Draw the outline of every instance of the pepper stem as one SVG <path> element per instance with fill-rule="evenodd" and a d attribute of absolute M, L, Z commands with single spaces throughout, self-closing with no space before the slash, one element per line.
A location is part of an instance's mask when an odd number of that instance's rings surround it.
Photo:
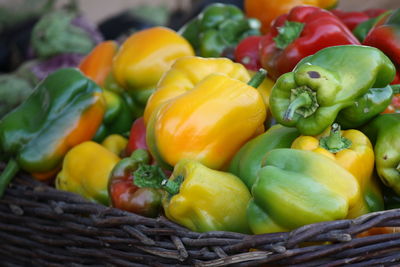
<path fill-rule="evenodd" d="M 292 120 L 295 113 L 299 108 L 303 107 L 307 107 L 311 106 L 312 102 L 312 100 L 309 94 L 305 92 L 303 92 L 294 99 L 289 105 L 283 117 L 284 120 L 288 121 Z"/>
<path fill-rule="evenodd" d="M 331 128 L 330 135 L 322 138 L 320 140 L 320 146 L 324 148 L 332 153 L 336 153 L 351 146 L 351 142 L 349 139 L 345 138 L 341 135 L 340 125 L 336 123 L 334 123 Z"/>
<path fill-rule="evenodd" d="M 399 163 L 396 168 L 397 171 L 400 172 L 400 163 Z"/>
<path fill-rule="evenodd" d="M 266 70 L 261 68 L 251 79 L 247 84 L 255 88 L 258 88 L 264 80 L 267 74 L 267 72 Z"/>
<path fill-rule="evenodd" d="M 10 159 L 6 167 L 3 172 L 0 176 L 0 197 L 2 197 L 8 185 L 19 170 L 19 166 L 16 160 L 12 159 Z"/>
<path fill-rule="evenodd" d="M 175 195 L 179 193 L 180 187 L 184 179 L 183 176 L 179 175 L 174 180 L 168 179 L 164 179 L 161 184 L 162 188 L 166 191 L 171 195 Z"/>

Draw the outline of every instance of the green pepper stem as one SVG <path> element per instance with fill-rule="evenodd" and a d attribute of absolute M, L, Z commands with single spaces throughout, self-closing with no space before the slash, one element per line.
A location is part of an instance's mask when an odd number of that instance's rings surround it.
<path fill-rule="evenodd" d="M 310 106 L 312 105 L 312 100 L 309 94 L 305 92 L 303 92 L 294 99 L 289 105 L 283 117 L 284 121 L 288 121 L 292 120 L 295 113 L 298 108 Z"/>
<path fill-rule="evenodd" d="M 255 88 L 258 88 L 264 80 L 267 74 L 267 72 L 266 70 L 261 68 L 251 79 L 247 84 Z"/>
<path fill-rule="evenodd" d="M 400 163 L 399 163 L 396 168 L 397 171 L 400 172 Z"/>
<path fill-rule="evenodd" d="M 171 195 L 175 195 L 180 192 L 180 187 L 184 179 L 183 180 L 183 176 L 180 175 L 173 180 L 169 179 L 164 179 L 161 183 L 161 185 L 162 189 L 163 189 Z"/>
<path fill-rule="evenodd" d="M 335 153 L 348 148 L 351 146 L 351 141 L 348 139 L 344 138 L 341 134 L 340 124 L 334 123 L 331 128 L 330 135 L 326 137 L 321 138 L 320 141 L 320 146 L 326 149 L 332 153 Z"/>
<path fill-rule="evenodd" d="M 3 172 L 0 176 L 0 197 L 2 197 L 8 185 L 19 170 L 19 166 L 16 160 L 12 159 L 10 159 L 6 167 Z"/>

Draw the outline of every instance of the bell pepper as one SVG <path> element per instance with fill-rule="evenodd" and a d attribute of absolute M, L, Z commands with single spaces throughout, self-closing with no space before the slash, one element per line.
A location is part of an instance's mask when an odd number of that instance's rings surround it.
<path fill-rule="evenodd" d="M 260 48 L 260 58 L 261 64 L 268 72 L 270 77 L 276 80 L 280 76 L 285 73 L 292 71 L 293 69 L 300 60 L 326 47 L 352 44 L 359 45 L 360 43 L 347 27 L 334 15 L 330 12 L 317 7 L 309 6 L 299 6 L 291 9 L 289 13 L 278 17 L 274 22 L 269 33 L 265 35 L 261 41 Z"/>
<path fill-rule="evenodd" d="M 206 77 L 214 73 L 220 73 L 225 74 L 232 78 L 237 79 L 243 82 L 247 82 L 251 77 L 245 67 L 226 58 L 213 58 L 191 57 L 187 57 L 176 60 L 169 70 L 160 81 L 155 92 L 151 96 L 149 99 L 144 112 L 144 123 L 147 125 L 151 115 L 157 107 L 172 99 L 180 96 L 193 89 L 193 87 Z"/>
<path fill-rule="evenodd" d="M 348 107 L 340 111 L 337 117 L 336 121 L 342 126 L 347 129 L 359 127 L 366 123 L 385 110 L 391 102 L 393 97 L 393 87 L 396 87 L 396 92 L 399 88 L 396 86 L 392 86 L 388 85 L 388 86 L 381 88 L 370 88 L 367 93 L 363 95 L 357 99 Z"/>
<path fill-rule="evenodd" d="M 60 167 L 65 154 L 73 147 L 92 138 L 97 130 L 103 117 L 105 106 L 101 89 L 93 82 L 76 69 L 66 68 L 55 72 L 38 84 L 34 91 L 25 102 L 4 117 L 0 122 L 0 150 L 4 158 L 9 160 L 6 170 L 0 175 L 0 196 L 16 172 L 21 169 L 30 173 L 38 179 L 47 179 L 56 174 Z"/>
<path fill-rule="evenodd" d="M 101 145 L 92 141 L 86 141 L 72 148 L 66 155 L 63 161 L 62 169 L 58 174 L 55 181 L 55 186 L 57 189 L 75 193 L 80 195 L 89 200 L 105 205 L 109 205 L 109 197 L 107 187 L 110 173 L 114 167 L 120 160 L 118 156 Z"/>
<path fill-rule="evenodd" d="M 242 146 L 231 161 L 228 170 L 232 173 L 240 178 L 247 186 L 250 191 L 257 177 L 257 173 L 262 166 L 262 164 L 265 159 L 265 154 L 272 149 L 281 148 L 289 148 L 294 140 L 300 135 L 296 128 L 290 128 L 279 125 L 274 125 L 264 133 L 252 139 Z"/>
<path fill-rule="evenodd" d="M 377 173 L 382 182 L 387 186 L 391 188 L 400 196 L 400 140 L 399 136 L 400 128 L 400 113 L 394 113 L 392 114 L 382 114 L 362 128 L 363 132 L 368 136 L 374 146 Z"/>
<path fill-rule="evenodd" d="M 232 174 L 211 169 L 196 161 L 185 159 L 175 165 L 172 175 L 168 178 L 160 179 L 159 175 L 142 175 L 137 170 L 135 173 L 135 184 L 151 187 L 159 188 L 163 191 L 162 204 L 165 214 L 170 220 L 182 225 L 193 231 L 199 232 L 216 231 L 229 231 L 245 233 L 249 233 L 248 223 L 246 217 L 246 207 L 251 196 L 249 191 L 241 180 Z"/>
<path fill-rule="evenodd" d="M 336 16 L 352 31 L 360 24 L 366 21 L 376 17 L 377 17 L 388 10 L 384 9 L 369 9 L 361 11 L 346 11 L 338 9 L 332 9 L 331 12 Z"/>
<path fill-rule="evenodd" d="M 142 113 L 148 98 L 154 89 L 162 75 L 168 70 L 175 60 L 182 57 L 195 55 L 193 49 L 188 41 L 173 30 L 163 27 L 154 27 L 134 33 L 127 39 L 123 43 L 114 58 L 112 66 L 112 71 L 115 78 L 119 85 L 123 87 L 131 96 L 136 106 L 140 107 Z"/>
<path fill-rule="evenodd" d="M 296 6 L 303 5 L 309 5 L 318 7 L 328 9 L 334 8 L 337 4 L 338 0 L 245 0 L 244 3 L 245 11 L 247 16 L 259 19 L 262 24 L 262 32 L 266 33 L 270 30 L 271 22 L 279 16 L 286 13 L 291 9 Z"/>
<path fill-rule="evenodd" d="M 147 150 L 148 149 L 146 141 L 146 126 L 145 126 L 143 117 L 139 117 L 141 118 L 136 119 L 133 123 L 130 130 L 129 139 L 124 151 L 124 155 L 131 155 L 133 151 L 137 150 L 138 149 L 143 149 Z"/>
<path fill-rule="evenodd" d="M 221 57 L 225 50 L 236 47 L 239 41 L 248 36 L 260 34 L 259 30 L 261 26 L 260 22 L 258 20 L 251 18 L 246 18 L 242 10 L 234 5 L 228 4 L 215 3 L 207 6 L 198 16 L 191 20 L 180 29 L 179 33 L 188 40 L 196 51 L 196 54 L 203 57 Z"/>
<path fill-rule="evenodd" d="M 129 131 L 132 123 L 134 119 L 132 115 L 131 111 L 125 97 L 111 91 L 103 89 L 103 94 L 106 104 L 106 110 L 104 116 L 103 121 L 93 138 L 94 141 L 98 142 L 102 142 L 106 136 L 113 134 L 122 134 Z"/>
<path fill-rule="evenodd" d="M 383 198 L 375 182 L 372 181 L 373 177 L 374 161 L 374 152 L 371 143 L 367 137 L 360 131 L 352 129 L 344 131 L 340 131 L 340 124 L 334 123 L 331 128 L 327 130 L 319 136 L 301 136 L 295 139 L 290 148 L 296 149 L 307 150 L 322 154 L 335 161 L 341 166 L 350 172 L 358 180 L 363 197 L 363 201 L 359 201 L 358 210 L 355 210 L 358 216 L 374 211 L 383 210 Z"/>
<path fill-rule="evenodd" d="M 393 79 L 395 75 L 395 68 L 389 58 L 376 48 L 364 46 L 347 45 L 345 46 L 335 46 L 326 48 L 302 60 L 292 72 L 282 75 L 275 84 L 272 90 L 270 100 L 270 107 L 272 115 L 278 122 L 286 126 L 298 128 L 303 135 L 316 135 L 321 133 L 334 122 L 340 110 L 348 107 L 358 98 L 368 92 L 369 88 L 381 88 L 387 86 Z"/>
<path fill-rule="evenodd" d="M 400 7 L 389 14 L 389 15 L 384 17 L 381 22 L 376 25 L 369 31 L 364 41 L 363 40 L 363 45 L 372 46 L 377 48 L 384 52 L 393 62 L 397 68 L 400 66 L 400 46 L 399 42 L 400 38 Z"/>
<path fill-rule="evenodd" d="M 184 158 L 196 160 L 210 168 L 219 169 L 224 167 L 244 143 L 253 137 L 263 125 L 266 115 L 266 110 L 261 94 L 255 89 L 262 81 L 265 76 L 265 71 L 257 73 L 248 84 L 221 73 L 210 74 L 196 84 L 187 84 L 187 92 L 174 98 L 162 105 L 153 113 L 147 126 L 146 141 L 152 155 L 160 166 L 169 169 Z"/>
<path fill-rule="evenodd" d="M 334 161 L 324 156 L 314 152 L 294 149 L 281 148 L 272 150 L 266 154 L 263 166 L 258 173 L 258 177 L 252 188 L 252 200 L 248 203 L 247 214 L 250 228 L 254 234 L 268 233 L 291 230 L 307 224 L 333 220 L 338 220 L 346 218 L 361 199 L 360 188 L 356 178 L 349 172 Z"/>
<path fill-rule="evenodd" d="M 104 86 L 105 81 L 110 73 L 113 59 L 118 49 L 117 43 L 113 41 L 105 41 L 98 44 L 81 62 L 78 67 L 86 76 L 90 78 L 100 86 Z"/>
<path fill-rule="evenodd" d="M 134 184 L 135 179 L 134 174 L 137 171 L 142 171 L 141 175 L 159 175 L 164 178 L 164 175 L 160 169 L 154 166 L 149 166 L 150 160 L 150 156 L 146 150 L 140 149 L 134 151 L 131 156 L 123 159 L 117 163 L 111 171 L 108 186 L 108 191 L 113 207 L 117 208 L 149 217 L 156 217 L 159 213 L 161 209 L 161 191 L 154 188 L 140 187 Z"/>
<path fill-rule="evenodd" d="M 257 71 L 261 68 L 261 64 L 259 56 L 259 47 L 262 37 L 263 36 L 249 36 L 241 41 L 236 47 L 234 54 L 234 57 L 235 61 L 240 63 L 244 65 L 248 70 Z"/>
<path fill-rule="evenodd" d="M 122 155 L 122 153 L 124 152 L 126 145 L 127 147 L 128 142 L 127 138 L 126 138 L 121 135 L 117 134 L 111 134 L 104 139 L 101 144 L 104 147 L 118 156 Z"/>

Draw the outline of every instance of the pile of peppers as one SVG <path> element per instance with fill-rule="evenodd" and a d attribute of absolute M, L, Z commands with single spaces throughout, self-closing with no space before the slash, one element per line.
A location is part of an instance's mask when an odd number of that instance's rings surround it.
<path fill-rule="evenodd" d="M 150 217 L 163 216 L 195 232 L 227 231 L 256 234 L 290 231 L 307 224 L 358 217 L 371 212 L 400 207 L 400 61 L 399 32 L 400 10 L 367 10 L 356 13 L 333 9 L 337 1 L 256 1 L 246 0 L 244 11 L 230 4 L 211 4 L 178 31 L 163 27 L 155 27 L 136 32 L 120 44 L 111 40 L 99 43 L 82 61 L 77 69 L 69 68 L 58 70 L 39 83 L 27 100 L 0 120 L 0 158 L 8 164 L 0 176 L 0 196 L 4 193 L 13 177 L 21 170 L 49 183 L 53 181 L 56 188 L 81 195 L 90 201 Z"/>

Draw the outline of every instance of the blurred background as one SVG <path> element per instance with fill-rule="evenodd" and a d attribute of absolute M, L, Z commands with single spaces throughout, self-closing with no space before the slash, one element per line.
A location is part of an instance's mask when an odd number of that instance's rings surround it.
<path fill-rule="evenodd" d="M 91 32 L 96 44 L 100 37 L 104 40 L 117 40 L 121 41 L 133 32 L 156 25 L 162 25 L 177 30 L 188 21 L 195 16 L 207 5 L 214 2 L 231 3 L 243 8 L 243 0 L 222 0 L 218 1 L 204 0 L 98 0 L 0 0 L 0 73 L 5 73 L 13 71 L 20 67 L 22 62 L 38 57 L 42 59 L 50 56 L 40 54 L 40 43 L 44 37 L 62 29 L 63 16 L 42 23 L 44 29 L 36 31 L 40 33 L 32 37 L 33 28 L 42 16 L 52 10 L 62 7 L 75 11 L 82 17 L 73 22 L 86 27 L 87 31 Z M 341 0 L 336 8 L 344 10 L 363 10 L 372 8 L 391 9 L 399 7 L 399 0 Z M 75 56 L 61 62 L 66 66 L 73 65 L 80 59 Z M 58 35 L 54 39 L 67 37 Z M 82 44 L 82 39 L 78 39 L 77 43 Z M 61 30 L 66 34 L 68 30 Z M 35 49 L 35 43 L 39 48 Z"/>

